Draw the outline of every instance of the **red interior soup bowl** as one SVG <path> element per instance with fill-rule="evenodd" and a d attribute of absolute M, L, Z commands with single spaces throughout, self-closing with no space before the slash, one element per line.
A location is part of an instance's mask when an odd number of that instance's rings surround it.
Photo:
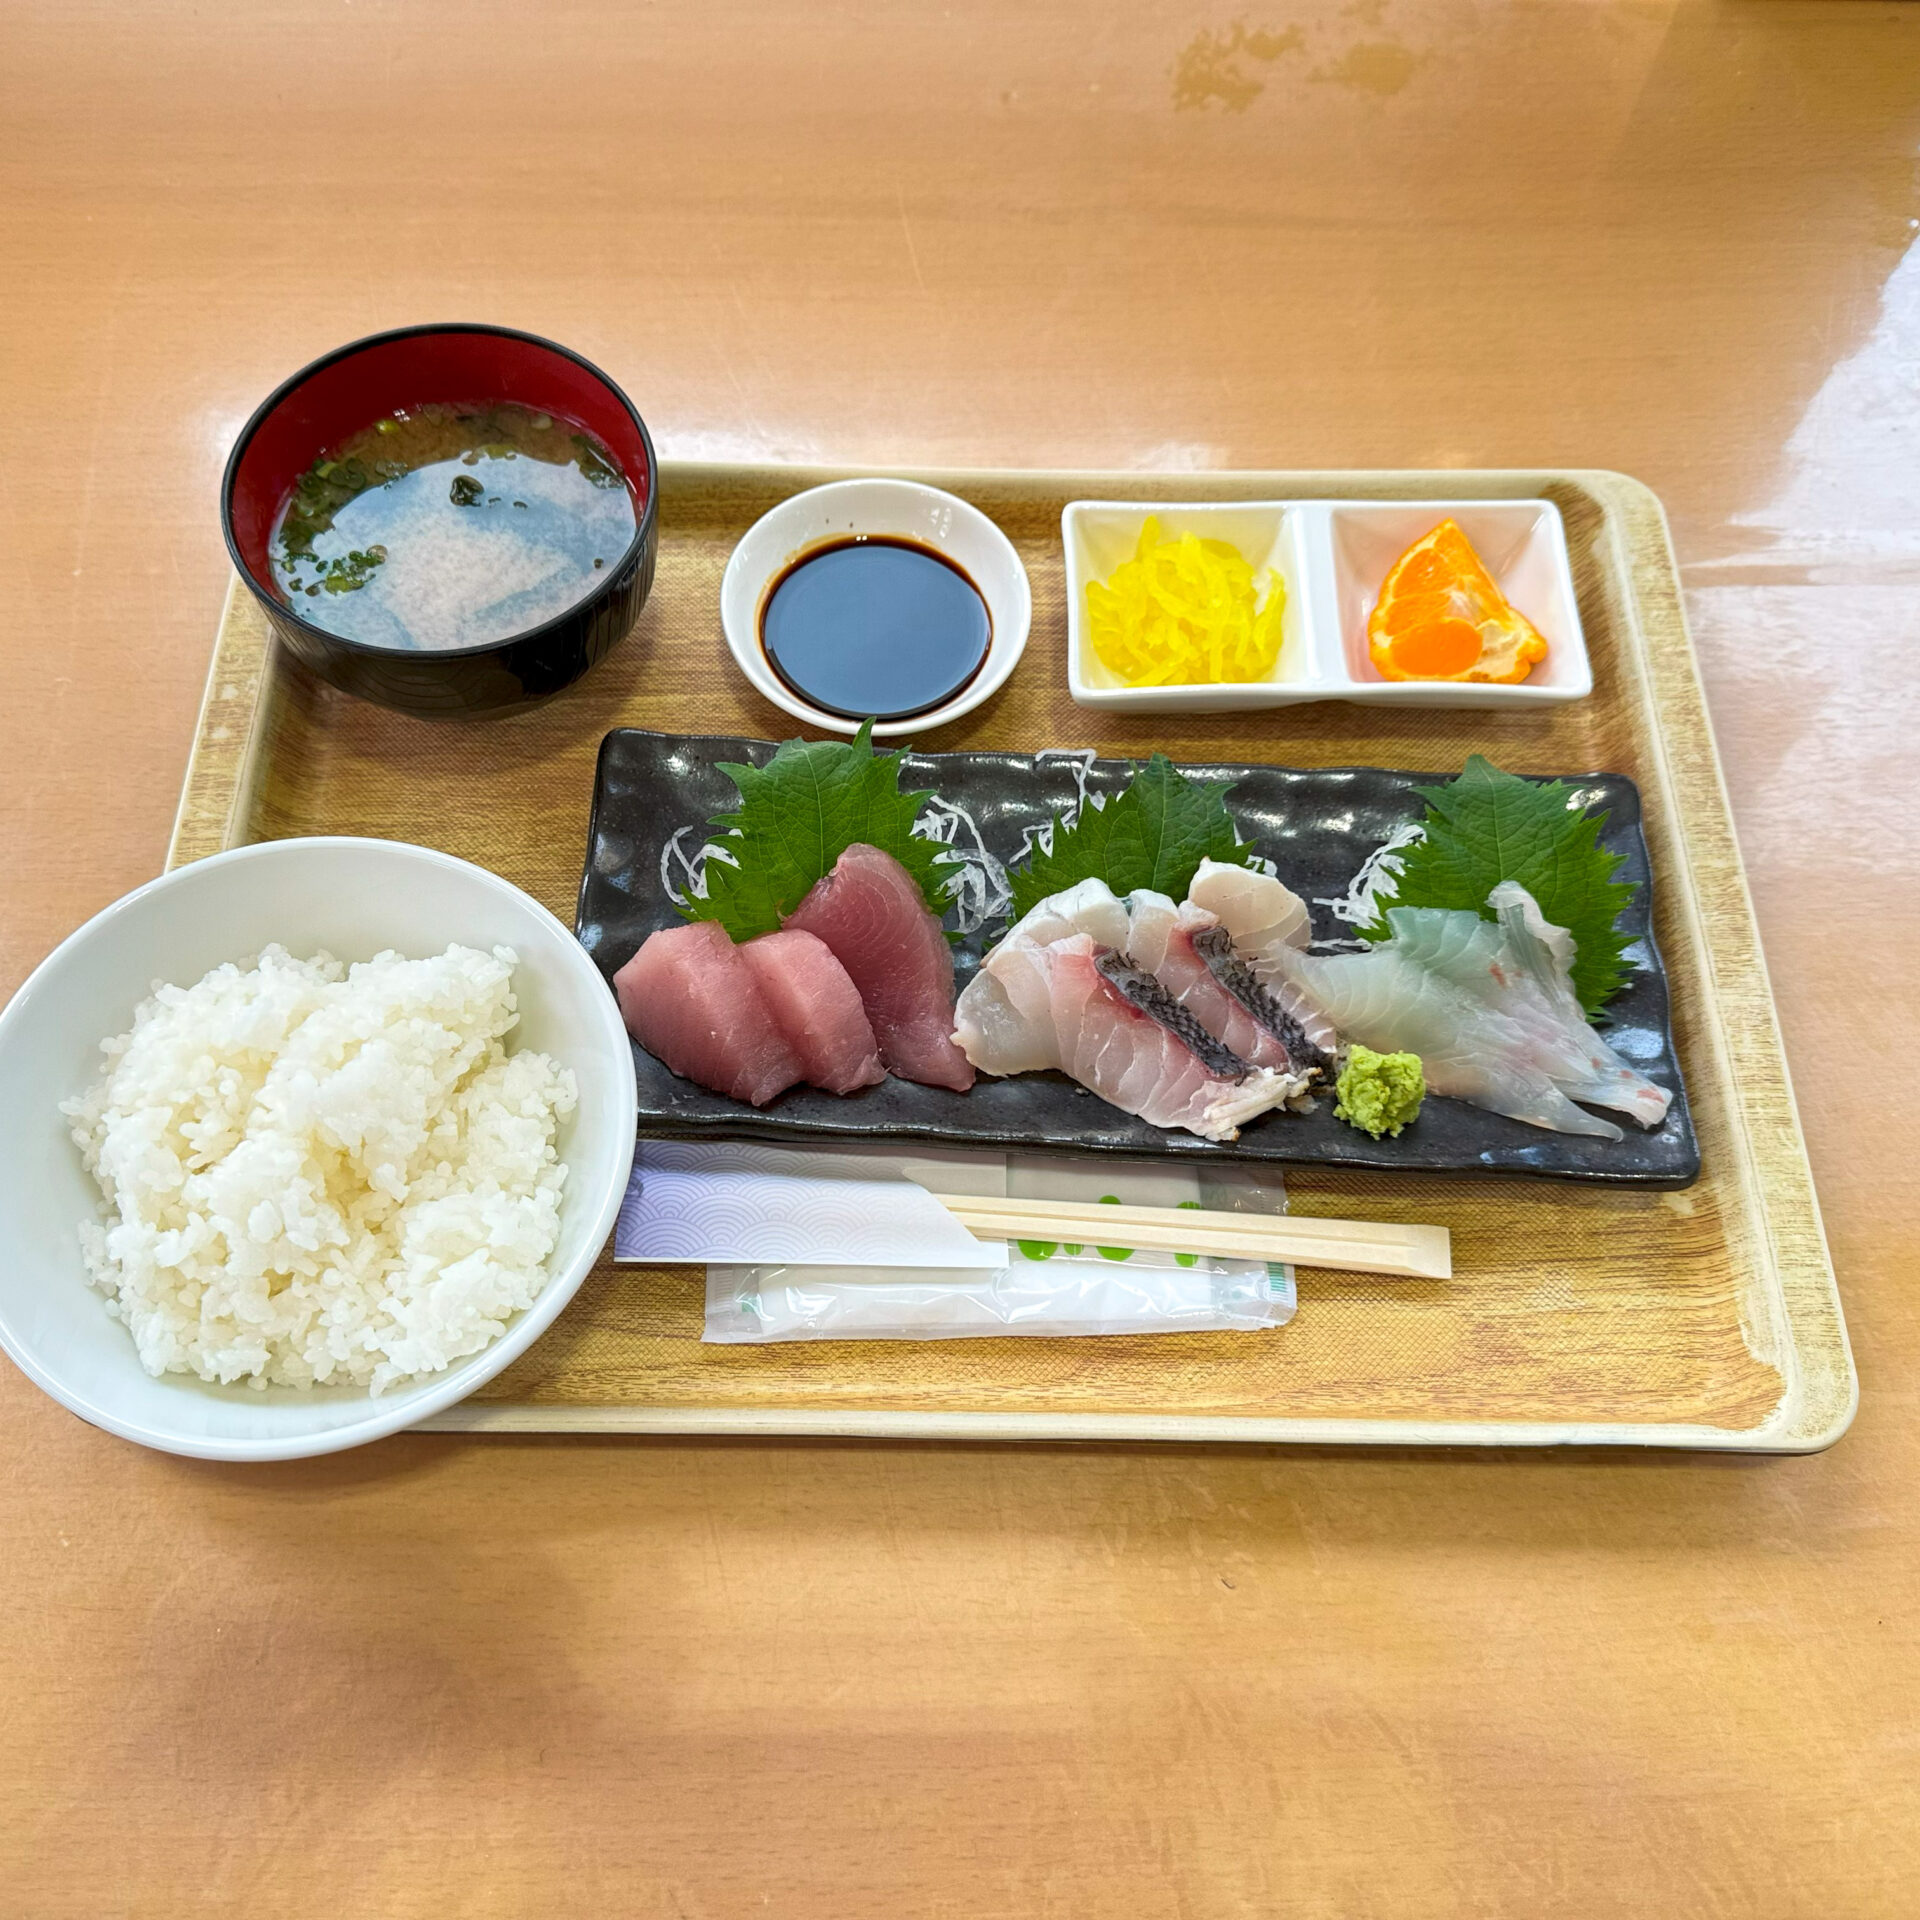
<path fill-rule="evenodd" d="M 586 360 L 551 341 L 505 328 L 456 323 L 387 331 L 339 348 L 283 382 L 247 422 L 225 467 L 222 522 L 233 561 L 285 645 L 319 676 L 347 693 L 421 716 L 466 716 L 546 698 L 574 682 L 629 633 L 652 586 L 657 542 L 657 461 L 643 420 L 619 387 Z"/>

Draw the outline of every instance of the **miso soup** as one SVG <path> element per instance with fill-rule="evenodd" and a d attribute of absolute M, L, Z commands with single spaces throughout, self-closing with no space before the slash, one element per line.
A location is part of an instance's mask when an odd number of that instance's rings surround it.
<path fill-rule="evenodd" d="M 496 642 L 545 623 L 583 600 L 631 545 L 638 524 L 635 504 L 620 467 L 603 445 L 563 420 L 516 405 L 464 406 L 431 403 L 394 413 L 356 434 L 300 477 L 275 529 L 270 551 L 274 580 L 294 610 L 311 623 L 358 642 L 399 650 L 456 648 Z"/>

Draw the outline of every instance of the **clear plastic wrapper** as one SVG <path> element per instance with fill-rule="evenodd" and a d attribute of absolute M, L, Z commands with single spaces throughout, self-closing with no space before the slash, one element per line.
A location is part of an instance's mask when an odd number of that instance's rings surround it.
<path fill-rule="evenodd" d="M 1292 1270 L 1280 1265 L 1069 1244 L 1014 1242 L 1004 1271 L 952 1271 L 810 1266 L 709 1266 L 704 1339 L 724 1344 L 860 1339 L 937 1339 L 1270 1330 L 1289 1322 L 1297 1308 Z M 1009 1161 L 1008 1191 L 1032 1197 L 1107 1200 L 1242 1212 L 1285 1212 L 1285 1185 L 1269 1170 L 1192 1171 L 1145 1163 L 1047 1159 Z"/>

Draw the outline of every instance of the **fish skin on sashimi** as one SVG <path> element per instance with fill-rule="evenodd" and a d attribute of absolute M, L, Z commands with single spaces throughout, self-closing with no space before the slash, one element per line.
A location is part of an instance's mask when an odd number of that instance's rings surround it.
<path fill-rule="evenodd" d="M 684 1079 L 759 1107 L 804 1078 L 803 1063 L 786 1037 L 752 970 L 723 927 L 708 920 L 656 930 L 613 978 L 627 1030 L 640 1045 Z"/>
<path fill-rule="evenodd" d="M 738 949 L 755 975 L 767 1003 L 802 1064 L 808 1084 L 844 1095 L 887 1078 L 869 1019 L 854 983 L 831 950 L 814 935 L 792 926 L 746 941 Z"/>
<path fill-rule="evenodd" d="M 843 851 L 831 872 L 818 880 L 784 924 L 815 935 L 834 953 L 858 990 L 885 1064 L 900 1077 L 963 1092 L 973 1084 L 975 1070 L 952 1039 L 954 1016 L 954 967 L 951 947 L 911 875 L 891 854 L 857 842 Z"/>
<path fill-rule="evenodd" d="M 1245 1079 L 1252 1064 L 1215 1035 L 1152 974 L 1135 965 L 1119 951 L 1095 947 L 1094 961 L 1098 971 L 1128 1002 L 1174 1034 L 1213 1073 L 1236 1082 Z"/>
<path fill-rule="evenodd" d="M 1301 997 L 1281 981 L 1277 993 L 1263 987 L 1242 955 L 1210 957 L 1195 945 L 1195 937 L 1221 928 L 1215 915 L 1190 902 L 1177 906 L 1169 896 L 1150 889 L 1135 890 L 1123 903 L 1101 880 L 1092 877 L 1041 901 L 1005 935 L 1005 943 L 1047 944 L 1074 933 L 1085 933 L 1099 946 L 1115 947 L 1157 980 L 1175 1002 L 1207 1032 L 1251 1064 L 1282 1072 L 1311 1071 L 1336 1042 L 1318 1013 L 1307 1007 L 1307 1019 L 1323 1036 L 1315 1042 L 1281 999 Z M 1279 911 L 1273 896 L 1294 899 L 1278 882 L 1238 869 L 1221 868 L 1222 874 L 1239 874 L 1268 890 L 1256 902 L 1271 914 Z"/>
<path fill-rule="evenodd" d="M 1237 950 L 1224 927 L 1216 925 L 1199 929 L 1191 935 L 1193 949 L 1210 970 L 1219 986 L 1267 1032 L 1279 1040 L 1295 1070 L 1330 1075 L 1338 1039 L 1305 999 L 1282 981 L 1273 990 L 1261 983 Z M 1306 1031 L 1310 1024 L 1321 1037 L 1318 1042 Z"/>
<path fill-rule="evenodd" d="M 1189 902 L 1177 907 L 1169 897 L 1150 890 L 1138 890 L 1129 897 L 1128 957 L 1156 978 L 1176 1002 L 1213 1035 L 1251 1064 L 1283 1072 L 1297 1072 L 1313 1064 L 1304 1045 L 1297 1056 L 1280 1032 L 1261 1019 L 1223 983 L 1205 955 L 1195 945 L 1195 936 L 1219 927 L 1216 917 Z"/>
<path fill-rule="evenodd" d="M 1084 932 L 1041 945 L 1008 939 L 994 949 L 961 996 L 955 1014 L 956 1038 L 975 1067 L 994 1075 L 1058 1068 L 1114 1106 L 1159 1127 L 1183 1129 L 1215 1141 L 1232 1140 L 1243 1122 L 1285 1101 L 1303 1088 L 1302 1078 L 1252 1066 L 1239 1075 L 1213 1071 L 1173 1031 L 1131 1002 L 1099 968 L 1100 947 Z"/>
<path fill-rule="evenodd" d="M 1213 916 L 1229 933 L 1235 951 L 1302 1034 L 1314 1053 L 1329 1059 L 1339 1050 L 1339 1035 L 1312 1001 L 1289 979 L 1282 964 L 1283 955 L 1310 945 L 1312 916 L 1304 901 L 1272 875 L 1204 858 L 1188 888 L 1187 904 Z"/>

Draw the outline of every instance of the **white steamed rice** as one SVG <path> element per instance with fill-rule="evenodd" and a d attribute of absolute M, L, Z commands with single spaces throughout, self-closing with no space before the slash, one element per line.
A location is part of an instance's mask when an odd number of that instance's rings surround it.
<path fill-rule="evenodd" d="M 558 1235 L 564 1169 L 554 1146 L 560 1121 L 577 1103 L 574 1076 L 540 1053 L 507 1054 L 501 1040 L 517 1021 L 512 950 L 456 947 L 419 961 L 390 952 L 348 969 L 324 953 L 304 962 L 271 945 L 255 961 L 219 966 L 191 988 L 163 985 L 136 1010 L 133 1031 L 103 1043 L 107 1078 L 62 1108 L 104 1197 L 103 1220 L 80 1226 L 88 1273 L 130 1329 L 146 1372 L 253 1385 L 361 1384 L 375 1393 L 483 1350 L 537 1294 Z"/>

